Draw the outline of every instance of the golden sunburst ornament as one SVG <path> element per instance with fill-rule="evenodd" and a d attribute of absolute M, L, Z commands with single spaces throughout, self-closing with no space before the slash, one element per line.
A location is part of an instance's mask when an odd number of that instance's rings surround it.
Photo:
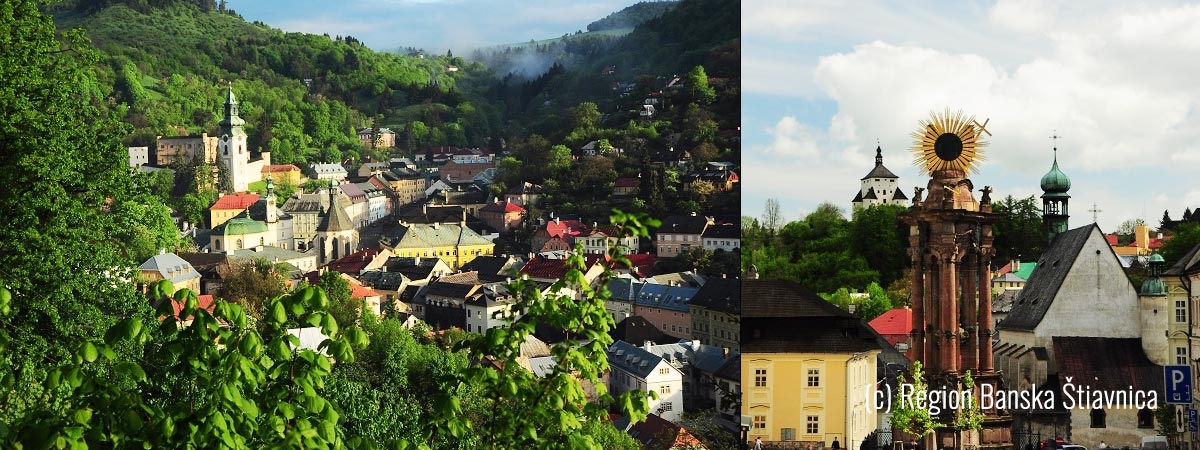
<path fill-rule="evenodd" d="M 972 116 L 965 115 L 960 111 L 952 112 L 948 109 L 941 113 L 931 112 L 930 117 L 920 122 L 921 128 L 912 134 L 914 141 L 912 150 L 916 156 L 914 163 L 920 167 L 922 176 L 945 170 L 959 170 L 965 172 L 978 172 L 975 163 L 984 159 L 981 151 L 987 144 L 982 137 L 983 133 L 991 134 L 986 129 L 987 120 L 982 125 Z"/>

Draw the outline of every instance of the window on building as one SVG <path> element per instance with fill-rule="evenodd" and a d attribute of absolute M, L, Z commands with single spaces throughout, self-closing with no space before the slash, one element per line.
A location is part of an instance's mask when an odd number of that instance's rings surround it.
<path fill-rule="evenodd" d="M 662 375 L 666 375 L 669 374 L 670 369 L 665 367 L 659 369 L 659 373 Z"/>
<path fill-rule="evenodd" d="M 1187 348 L 1185 347 L 1176 347 L 1175 351 L 1176 359 L 1176 364 L 1181 365 L 1188 365 Z"/>
<path fill-rule="evenodd" d="M 1090 414 L 1090 424 L 1091 428 L 1106 428 L 1106 412 L 1102 409 L 1093 409 Z"/>
<path fill-rule="evenodd" d="M 1175 300 L 1175 323 L 1184 323 L 1187 321 L 1186 308 L 1186 300 Z"/>
<path fill-rule="evenodd" d="M 820 373 L 819 369 L 807 369 L 807 387 L 820 387 Z"/>
<path fill-rule="evenodd" d="M 754 376 L 755 387 L 767 387 L 767 369 L 755 369 L 755 378 Z"/>
<path fill-rule="evenodd" d="M 1148 408 L 1143 408 L 1137 412 L 1137 428 L 1154 428 L 1154 422 L 1153 411 Z"/>
<path fill-rule="evenodd" d="M 672 391 L 669 385 L 662 385 L 661 387 L 660 385 L 659 393 L 662 394 L 668 394 Z"/>
<path fill-rule="evenodd" d="M 753 428 L 758 429 L 766 429 L 766 417 L 762 415 L 755 415 L 752 420 Z"/>
<path fill-rule="evenodd" d="M 786 441 L 794 441 L 796 438 L 795 434 L 796 430 L 795 428 L 781 428 L 781 440 Z"/>
<path fill-rule="evenodd" d="M 673 407 L 672 402 L 662 402 L 660 408 L 663 412 L 672 411 Z"/>
<path fill-rule="evenodd" d="M 239 240 L 236 240 L 236 246 L 235 250 L 244 248 L 243 247 L 243 242 L 241 239 L 237 239 Z"/>
<path fill-rule="evenodd" d="M 806 418 L 806 434 L 819 434 L 819 416 L 813 415 L 808 415 Z"/>

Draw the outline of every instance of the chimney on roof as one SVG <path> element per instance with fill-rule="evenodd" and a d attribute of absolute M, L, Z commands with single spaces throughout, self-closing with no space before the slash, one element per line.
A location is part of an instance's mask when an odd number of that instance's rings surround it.
<path fill-rule="evenodd" d="M 723 353 L 723 357 L 727 358 L 729 356 L 730 350 L 728 347 L 723 347 L 722 349 Z"/>
<path fill-rule="evenodd" d="M 643 346 L 643 347 L 646 351 L 650 351 L 651 348 L 654 344 L 654 342 L 650 340 L 645 340 Z"/>
<path fill-rule="evenodd" d="M 1014 259 L 1010 261 L 1011 271 L 1014 272 L 1019 271 L 1020 267 L 1020 261 L 1016 259 Z"/>
<path fill-rule="evenodd" d="M 560 224 L 560 218 L 555 217 L 554 220 L 554 221 L 556 225 Z M 553 214 L 552 215 L 553 217 Z"/>

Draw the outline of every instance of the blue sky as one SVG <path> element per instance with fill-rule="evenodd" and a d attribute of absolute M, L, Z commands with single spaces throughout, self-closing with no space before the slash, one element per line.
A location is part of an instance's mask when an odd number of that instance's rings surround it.
<path fill-rule="evenodd" d="M 945 2 L 923 1 L 756 0 L 743 2 L 743 212 L 759 218 L 766 198 L 778 198 L 787 221 L 799 219 L 824 201 L 848 209 L 862 176 L 872 169 L 876 141 L 883 148 L 885 165 L 899 175 L 906 192 L 926 183 L 912 164 L 910 133 L 929 112 L 953 108 L 990 121 L 988 128 L 993 134 L 979 173 L 971 176 L 976 186 L 993 186 L 993 197 L 1041 195 L 1038 183 L 1053 161 L 1051 135 L 1057 131 L 1060 167 L 1072 180 L 1071 227 L 1092 222 L 1092 204 L 1099 205 L 1098 223 L 1108 232 L 1125 219 L 1141 218 L 1156 226 L 1165 208 L 1177 219 L 1185 207 L 1200 208 L 1200 182 L 1195 174 L 1200 163 L 1200 122 L 1196 117 L 1200 85 L 1191 80 L 1200 67 L 1200 6 L 1173 2 L 1081 2 L 1017 0 Z"/>
<path fill-rule="evenodd" d="M 470 0 L 342 0 L 333 2 L 318 0 L 228 0 L 228 5 L 250 21 L 259 20 L 282 30 L 355 37 L 376 50 L 391 50 L 412 46 L 438 53 L 451 49 L 461 51 L 480 46 L 521 42 L 551 38 L 586 29 L 587 24 L 632 4 L 637 0 L 594 0 L 583 2 L 564 0 L 528 0 L 506 1 Z"/>

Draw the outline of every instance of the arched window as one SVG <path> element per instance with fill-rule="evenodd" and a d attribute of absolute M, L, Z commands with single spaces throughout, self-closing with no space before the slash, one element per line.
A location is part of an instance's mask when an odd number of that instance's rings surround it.
<path fill-rule="evenodd" d="M 1093 409 L 1090 414 L 1091 428 L 1106 428 L 1106 412 L 1102 409 Z"/>
<path fill-rule="evenodd" d="M 213 242 L 213 246 L 215 250 L 221 250 L 221 243 L 220 239 L 214 239 Z"/>
<path fill-rule="evenodd" d="M 242 249 L 243 247 L 243 242 L 241 239 L 237 239 L 239 240 L 236 240 L 236 248 L 234 249 Z"/>

